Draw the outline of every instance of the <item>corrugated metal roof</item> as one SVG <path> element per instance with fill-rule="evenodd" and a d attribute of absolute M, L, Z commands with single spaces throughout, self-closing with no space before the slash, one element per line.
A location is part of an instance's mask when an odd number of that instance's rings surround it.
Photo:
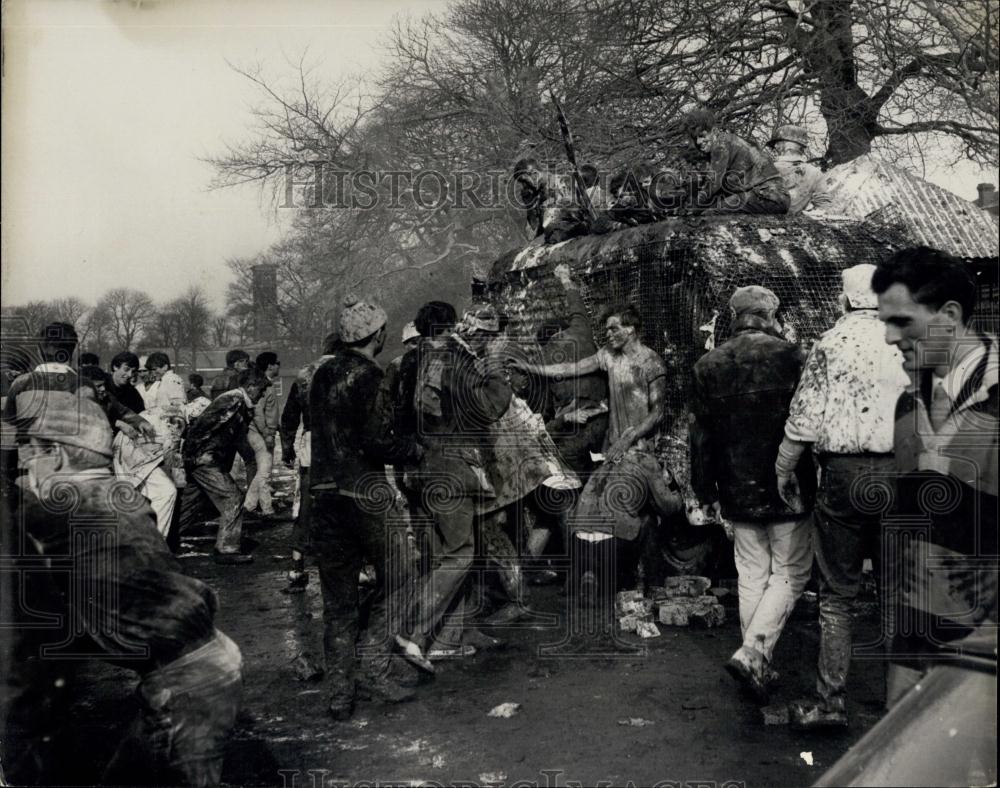
<path fill-rule="evenodd" d="M 997 227 L 992 218 L 974 203 L 902 169 L 868 155 L 830 170 L 828 176 L 838 211 L 848 215 L 898 225 L 916 242 L 941 249 L 962 258 L 997 258 L 1000 254 Z"/>

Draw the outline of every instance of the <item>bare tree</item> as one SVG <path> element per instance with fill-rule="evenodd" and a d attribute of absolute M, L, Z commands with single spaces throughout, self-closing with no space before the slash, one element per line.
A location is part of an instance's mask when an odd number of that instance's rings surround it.
<path fill-rule="evenodd" d="M 141 291 L 128 288 L 117 288 L 110 291 L 98 302 L 98 306 L 108 313 L 113 337 L 121 350 L 131 349 L 141 338 L 145 330 L 155 318 L 155 308 L 151 296 Z"/>
<path fill-rule="evenodd" d="M 178 321 L 180 338 L 186 348 L 189 349 L 192 369 L 197 368 L 197 350 L 208 345 L 208 337 L 212 320 L 212 314 L 204 291 L 199 285 L 191 285 L 181 296 L 172 302 Z"/>
<path fill-rule="evenodd" d="M 224 315 L 216 315 L 211 322 L 211 335 L 214 346 L 218 348 L 224 347 L 228 344 L 231 328 L 228 316 Z"/>

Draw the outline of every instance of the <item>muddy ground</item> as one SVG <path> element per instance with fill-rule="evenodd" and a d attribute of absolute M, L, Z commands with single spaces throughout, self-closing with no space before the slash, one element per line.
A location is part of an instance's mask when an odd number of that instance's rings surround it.
<path fill-rule="evenodd" d="M 249 522 L 245 531 L 257 543 L 253 565 L 220 568 L 210 561 L 211 537 L 207 534 L 187 540 L 184 568 L 218 590 L 221 608 L 217 624 L 239 644 L 244 654 L 245 703 L 224 769 L 224 781 L 232 785 L 441 784 L 632 785 L 674 784 L 809 785 L 878 719 L 883 688 L 881 664 L 856 660 L 851 678 L 851 729 L 837 734 L 802 734 L 782 725 L 765 725 L 759 707 L 739 692 L 722 666 L 740 640 L 734 597 L 725 597 L 727 620 L 722 629 L 700 630 L 663 627 L 659 639 L 624 636 L 637 650 L 598 656 L 581 654 L 579 642 L 557 646 L 566 633 L 568 603 L 562 585 L 533 586 L 531 604 L 539 617 L 504 629 L 483 628 L 504 641 L 503 648 L 443 663 L 436 679 L 419 687 L 415 701 L 393 707 L 362 701 L 350 722 L 335 722 L 326 715 L 324 685 L 298 679 L 292 662 L 303 652 L 320 656 L 321 603 L 314 568 L 307 594 L 284 594 L 290 522 Z M 129 718 L 132 675 L 103 665 L 90 671 L 93 684 L 76 711 L 86 744 L 79 756 L 79 779 L 83 783 L 115 741 L 117 726 Z M 812 682 L 818 642 L 815 601 L 802 599 L 774 656 L 782 678 L 772 703 L 781 704 L 805 693 Z M 872 605 L 868 604 L 858 637 L 873 637 L 876 629 Z M 510 719 L 486 716 L 493 707 L 506 702 L 521 704 Z"/>

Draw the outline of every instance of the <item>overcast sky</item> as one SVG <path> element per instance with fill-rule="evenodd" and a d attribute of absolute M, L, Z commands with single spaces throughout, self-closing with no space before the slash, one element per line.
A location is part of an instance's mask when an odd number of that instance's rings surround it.
<path fill-rule="evenodd" d="M 259 0 L 5 0 L 3 107 L 2 294 L 4 304 L 74 295 L 92 303 L 110 287 L 123 285 L 145 289 L 158 301 L 174 298 L 192 282 L 203 284 L 218 307 L 222 307 L 228 275 L 225 259 L 256 254 L 280 236 L 282 220 L 254 187 L 209 191 L 212 169 L 198 159 L 222 151 L 222 141 L 246 138 L 251 108 L 259 99 L 252 86 L 226 64 L 263 64 L 270 75 L 284 76 L 305 48 L 331 78 L 378 65 L 377 44 L 396 14 L 444 9 L 447 0 Z M 931 174 L 933 180 L 971 199 L 978 180 L 996 182 L 996 176 L 971 165 Z"/>

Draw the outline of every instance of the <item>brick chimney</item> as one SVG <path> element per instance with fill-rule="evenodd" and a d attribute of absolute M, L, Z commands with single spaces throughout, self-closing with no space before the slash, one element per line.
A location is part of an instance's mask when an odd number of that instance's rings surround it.
<path fill-rule="evenodd" d="M 258 342 L 273 343 L 277 337 L 277 266 L 273 264 L 258 264 L 252 268 L 252 285 L 254 328 L 254 340 Z"/>
<path fill-rule="evenodd" d="M 981 183 L 977 185 L 978 197 L 974 202 L 980 208 L 996 216 L 1000 215 L 1000 198 L 994 185 L 989 183 Z"/>

